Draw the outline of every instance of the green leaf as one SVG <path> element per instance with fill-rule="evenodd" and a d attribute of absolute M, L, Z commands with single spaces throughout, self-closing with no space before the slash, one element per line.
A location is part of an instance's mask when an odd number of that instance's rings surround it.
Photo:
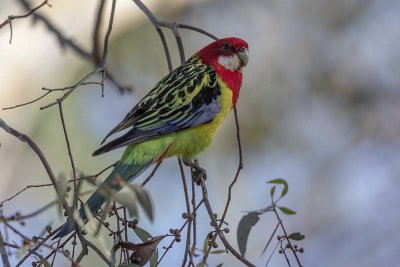
<path fill-rule="evenodd" d="M 296 241 L 300 241 L 304 239 L 305 237 L 305 236 L 298 232 L 297 232 L 290 234 L 288 237 L 288 238 Z"/>
<path fill-rule="evenodd" d="M 273 186 L 270 191 L 270 194 L 272 201 L 273 199 L 276 188 L 276 186 Z"/>
<path fill-rule="evenodd" d="M 139 238 L 140 238 L 142 242 L 145 242 L 152 238 L 153 238 L 153 236 L 145 230 L 139 227 L 138 227 L 134 229 L 134 231 Z"/>
<path fill-rule="evenodd" d="M 225 250 L 221 249 L 220 250 L 216 250 L 209 252 L 212 254 L 221 254 L 227 252 Z"/>
<path fill-rule="evenodd" d="M 242 255 L 244 255 L 246 251 L 248 237 L 251 229 L 258 221 L 259 219 L 259 213 L 257 212 L 251 212 L 244 216 L 243 216 L 239 223 L 237 231 L 237 238 L 238 242 L 239 250 Z"/>
<path fill-rule="evenodd" d="M 206 253 L 208 249 L 208 242 L 209 240 L 208 235 L 207 235 L 203 244 L 203 255 L 206 254 Z"/>
<path fill-rule="evenodd" d="M 267 182 L 268 183 L 275 184 L 279 184 L 284 186 L 284 188 L 282 190 L 280 198 L 281 196 L 281 198 L 287 194 L 288 192 L 288 184 L 285 179 L 277 178 L 279 179 L 274 179 Z"/>
<path fill-rule="evenodd" d="M 282 207 L 278 207 L 281 211 L 282 212 L 285 214 L 289 215 L 293 215 L 297 213 L 296 212 L 286 207 L 280 206 Z"/>

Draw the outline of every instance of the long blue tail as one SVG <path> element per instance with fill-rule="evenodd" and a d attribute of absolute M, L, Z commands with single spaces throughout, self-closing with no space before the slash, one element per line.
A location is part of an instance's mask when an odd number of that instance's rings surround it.
<path fill-rule="evenodd" d="M 110 186 L 113 189 L 118 191 L 122 189 L 118 183 L 113 183 L 117 177 L 123 177 L 124 180 L 128 182 L 133 180 L 149 167 L 152 163 L 144 164 L 134 164 L 136 163 L 129 164 L 119 163 L 113 170 L 104 182 L 103 184 Z M 98 188 L 90 197 L 86 203 L 92 213 L 96 212 L 107 200 L 107 197 L 100 193 Z M 68 218 L 67 222 L 64 225 L 61 229 L 53 238 L 54 239 L 63 237 L 75 230 L 78 226 L 72 218 Z M 82 206 L 79 210 L 80 217 L 85 221 L 87 217 Z"/>

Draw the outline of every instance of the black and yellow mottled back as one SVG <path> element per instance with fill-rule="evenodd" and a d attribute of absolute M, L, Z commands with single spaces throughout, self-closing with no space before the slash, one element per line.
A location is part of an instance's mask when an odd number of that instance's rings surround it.
<path fill-rule="evenodd" d="M 128 132 L 96 150 L 92 155 L 97 155 L 126 145 L 144 141 L 166 135 L 209 122 L 213 119 L 220 109 L 217 99 L 221 94 L 221 89 L 217 79 L 215 70 L 211 66 L 203 64 L 195 55 L 172 72 L 163 78 L 125 117 L 115 128 L 113 128 L 103 141 L 111 135 L 122 130 L 132 127 Z"/>

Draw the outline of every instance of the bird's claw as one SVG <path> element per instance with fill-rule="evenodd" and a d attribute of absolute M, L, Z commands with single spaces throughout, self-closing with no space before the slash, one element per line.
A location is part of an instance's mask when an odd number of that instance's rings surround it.
<path fill-rule="evenodd" d="M 191 170 L 192 176 L 194 180 L 197 185 L 201 185 L 201 182 L 206 180 L 207 178 L 206 170 L 202 168 L 199 166 L 195 167 L 197 168 L 192 168 Z"/>
<path fill-rule="evenodd" d="M 196 162 L 192 161 L 184 161 L 184 164 L 190 167 L 191 169 L 191 173 L 192 177 L 197 185 L 200 185 L 202 181 L 206 180 L 207 178 L 206 170 L 198 165 Z"/>

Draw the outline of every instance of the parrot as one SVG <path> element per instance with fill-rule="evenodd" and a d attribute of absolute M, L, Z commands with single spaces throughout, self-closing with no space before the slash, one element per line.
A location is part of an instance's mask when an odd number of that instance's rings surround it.
<path fill-rule="evenodd" d="M 249 60 L 249 47 L 247 42 L 239 38 L 229 37 L 216 40 L 203 48 L 159 81 L 150 92 L 131 109 L 119 124 L 114 127 L 105 137 L 102 144 L 112 135 L 123 130 L 129 129 L 127 132 L 102 146 L 93 152 L 93 157 L 121 147 L 126 147 L 120 160 L 103 183 L 118 191 L 122 187 L 115 181 L 118 177 L 129 183 L 152 165 L 172 156 L 180 156 L 185 164 L 200 171 L 205 171 L 199 166 L 194 164 L 193 159 L 210 145 L 217 130 L 237 102 L 242 82 L 242 72 Z M 107 197 L 97 189 L 89 198 L 86 203 L 91 212 L 96 212 L 107 201 Z M 74 219 L 70 217 L 53 239 L 66 236 L 78 227 Z M 84 208 L 80 207 L 79 214 L 83 221 L 87 220 Z"/>

